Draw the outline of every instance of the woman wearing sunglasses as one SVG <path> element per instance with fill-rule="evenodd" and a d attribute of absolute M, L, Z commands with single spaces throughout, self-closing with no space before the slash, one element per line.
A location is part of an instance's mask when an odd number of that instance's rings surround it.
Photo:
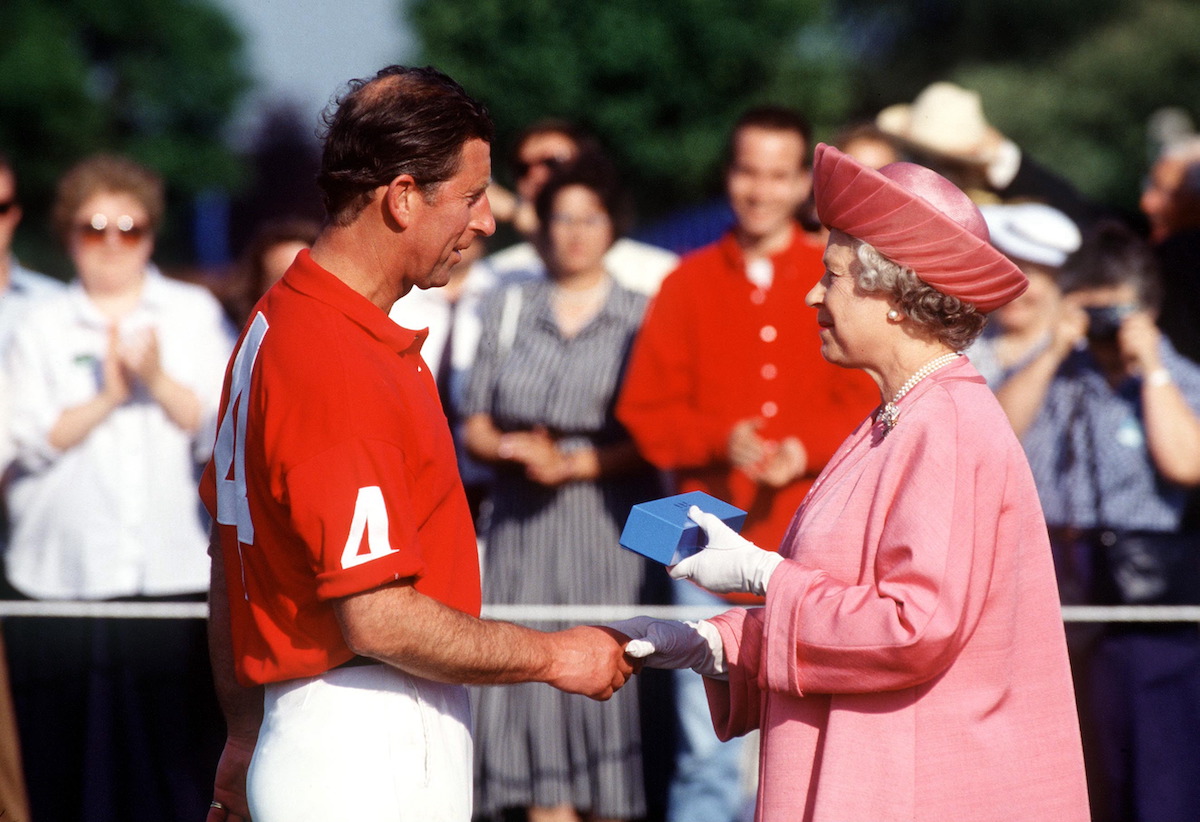
<path fill-rule="evenodd" d="M 196 500 L 195 478 L 213 440 L 206 426 L 215 409 L 232 340 L 218 302 L 204 288 L 167 279 L 149 262 L 164 209 L 163 183 L 156 174 L 126 158 L 104 155 L 84 159 L 61 179 L 53 211 L 54 224 L 78 275 L 67 290 L 32 307 L 18 326 L 7 354 L 15 473 L 5 492 L 12 530 L 4 565 L 9 584 L 33 599 L 202 599 L 208 583 L 207 528 Z M 203 625 L 191 620 L 43 619 L 5 621 L 33 813 L 40 818 L 88 818 L 83 805 L 96 801 L 86 786 L 105 785 L 105 801 L 128 812 L 143 806 L 149 819 L 183 818 L 190 779 L 205 791 L 214 761 L 198 761 L 209 752 L 198 723 L 208 721 L 219 728 L 206 671 Z"/>

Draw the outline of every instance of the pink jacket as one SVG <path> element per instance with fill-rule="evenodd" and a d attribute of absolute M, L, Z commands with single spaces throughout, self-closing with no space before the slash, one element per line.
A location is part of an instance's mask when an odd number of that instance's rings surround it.
<path fill-rule="evenodd" d="M 898 425 L 885 439 L 868 418 L 837 451 L 795 516 L 779 552 L 787 558 L 771 577 L 764 609 L 733 610 L 714 619 L 723 639 L 730 668 L 729 682 L 706 679 L 715 728 L 723 739 L 761 728 L 758 822 L 1001 822 L 1087 822 L 1088 808 L 1079 734 L 1053 567 L 1042 513 L 1024 454 L 1006 418 L 974 367 L 964 357 L 923 380 L 901 401 Z"/>

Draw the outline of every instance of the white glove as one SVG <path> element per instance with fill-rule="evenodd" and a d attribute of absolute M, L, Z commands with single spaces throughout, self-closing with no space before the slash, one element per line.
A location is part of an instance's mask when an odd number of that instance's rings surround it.
<path fill-rule="evenodd" d="M 702 528 L 707 536 L 707 546 L 702 550 L 684 559 L 668 570 L 673 579 L 689 579 L 713 593 L 746 592 L 764 596 L 770 576 L 783 560 L 778 554 L 763 550 L 734 532 L 718 516 L 702 511 L 694 505 L 688 510 L 688 517 Z"/>
<path fill-rule="evenodd" d="M 725 678 L 726 672 L 722 642 L 718 630 L 708 621 L 685 622 L 644 617 L 636 617 L 629 620 L 613 623 L 606 626 L 632 638 L 625 648 L 627 656 L 644 660 L 644 664 L 653 668 L 673 669 L 690 668 L 705 676 Z"/>

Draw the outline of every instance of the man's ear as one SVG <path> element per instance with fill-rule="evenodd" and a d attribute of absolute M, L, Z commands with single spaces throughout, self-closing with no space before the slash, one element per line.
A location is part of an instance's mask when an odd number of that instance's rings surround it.
<path fill-rule="evenodd" d="M 407 174 L 402 174 L 393 179 L 385 189 L 382 204 L 386 212 L 401 230 L 408 228 L 412 221 L 417 200 L 423 196 L 414 178 Z"/>

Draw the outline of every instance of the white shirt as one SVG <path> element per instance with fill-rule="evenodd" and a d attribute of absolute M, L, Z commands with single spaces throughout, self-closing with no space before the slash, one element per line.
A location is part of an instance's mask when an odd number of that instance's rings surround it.
<path fill-rule="evenodd" d="M 10 257 L 8 286 L 0 293 L 0 367 L 3 364 L 3 354 L 20 319 L 37 300 L 62 292 L 65 286 L 60 281 L 33 271 L 20 265 L 14 257 Z M 2 366 L 0 368 L 0 476 L 2 476 L 13 456 L 14 446 L 8 433 L 11 398 Z M 0 533 L 0 550 L 5 545 L 5 535 Z"/>
<path fill-rule="evenodd" d="M 159 596 L 204 591 L 208 586 L 207 523 L 196 489 L 200 465 L 211 450 L 216 410 L 233 336 L 216 299 L 203 287 L 170 280 L 153 270 L 147 273 L 139 305 L 121 323 L 122 336 L 156 328 L 164 370 L 198 395 L 206 422 L 194 437 L 179 429 L 141 387 L 75 446 L 60 453 L 46 437 L 63 412 L 97 395 L 110 326 L 78 284 L 33 306 L 16 329 L 7 357 L 12 437 L 16 449 L 15 476 L 6 493 L 12 529 L 5 561 L 9 580 L 19 590 L 32 597 L 96 599 L 137 595 Z"/>
<path fill-rule="evenodd" d="M 8 286 L 0 294 L 0 354 L 4 351 L 19 320 L 36 300 L 62 292 L 64 284 L 55 279 L 35 272 L 20 265 L 14 257 L 10 261 Z"/>

